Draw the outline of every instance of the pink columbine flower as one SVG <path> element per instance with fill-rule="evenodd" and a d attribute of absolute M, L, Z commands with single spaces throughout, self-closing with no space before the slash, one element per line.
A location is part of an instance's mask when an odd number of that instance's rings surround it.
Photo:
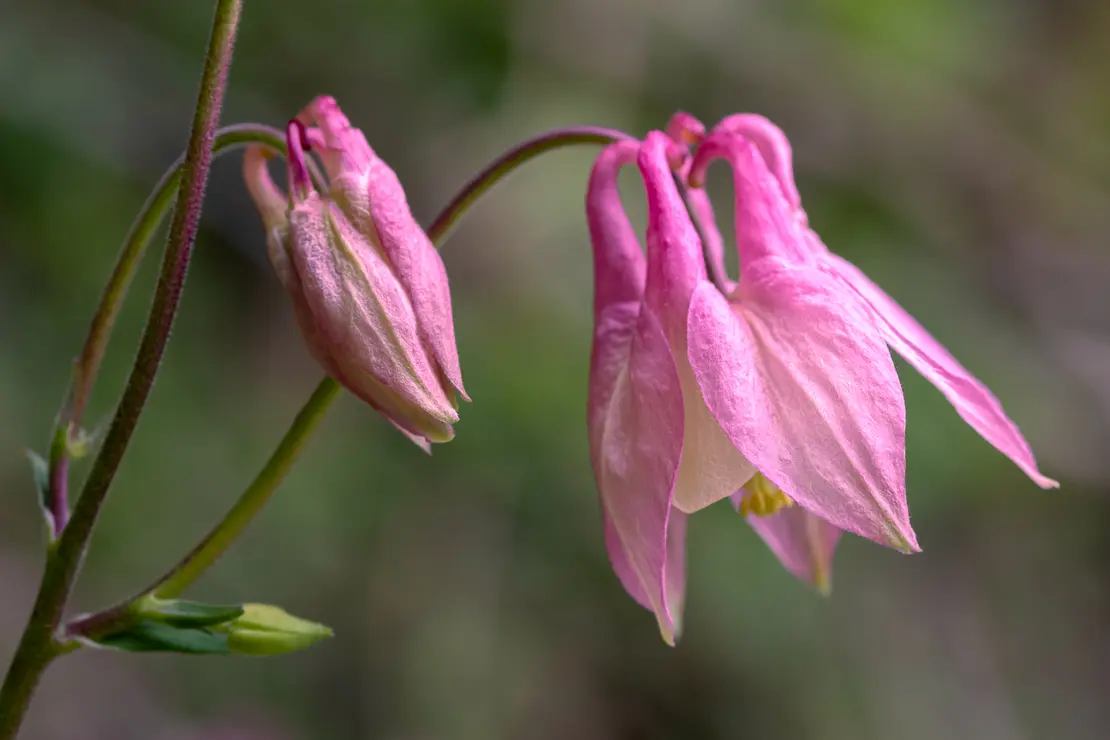
<path fill-rule="evenodd" d="M 832 554 L 842 529 L 909 553 L 919 549 L 909 518 L 905 492 L 905 412 L 902 391 L 887 345 L 895 349 L 933 382 L 975 429 L 1045 488 L 1057 484 L 1040 474 L 1027 444 L 992 394 L 859 270 L 829 252 L 808 227 L 792 177 L 789 145 L 781 131 L 759 116 L 732 116 L 704 137 L 691 161 L 685 147 L 699 138 L 701 124 L 680 115 L 666 134 L 651 132 L 642 143 L 617 143 L 601 153 L 591 176 L 586 206 L 595 256 L 595 326 L 588 415 L 592 461 L 602 503 L 607 544 L 614 568 L 631 596 L 656 613 L 664 638 L 671 643 L 679 632 L 684 588 L 685 516 L 729 496 L 791 573 L 827 590 Z M 705 195 L 695 190 L 689 197 L 709 241 L 704 252 L 674 180 L 674 173 L 696 187 L 713 159 L 726 158 L 734 168 L 740 278 L 722 293 L 706 276 L 705 253 L 721 275 L 719 239 Z M 621 206 L 615 180 L 617 168 L 635 159 L 645 182 L 649 212 L 646 258 Z"/>
<path fill-rule="evenodd" d="M 465 398 L 456 347 L 447 274 L 439 254 L 411 214 L 401 184 L 392 169 L 376 156 L 360 130 L 352 128 L 332 97 L 318 97 L 288 126 L 288 197 L 275 186 L 266 168 L 266 153 L 259 147 L 248 148 L 244 163 L 244 178 L 267 227 L 269 257 L 293 304 L 295 316 L 312 356 L 336 379 L 423 447 L 454 438 L 453 423 L 458 420 L 456 394 Z M 306 146 L 320 153 L 330 183 L 325 192 L 318 191 L 310 178 L 305 152 Z"/>

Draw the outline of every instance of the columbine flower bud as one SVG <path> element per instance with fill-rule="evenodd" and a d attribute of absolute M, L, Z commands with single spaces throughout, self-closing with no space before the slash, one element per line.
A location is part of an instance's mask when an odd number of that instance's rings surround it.
<path fill-rule="evenodd" d="M 360 129 L 353 129 L 332 98 L 322 96 L 313 101 L 287 129 L 289 195 L 282 194 L 268 174 L 264 150 L 255 146 L 247 150 L 243 176 L 267 228 L 269 257 L 293 304 L 296 318 L 310 352 L 329 374 L 421 445 L 449 441 L 454 435 L 452 424 L 458 420 L 456 394 L 469 401 L 463 387 L 455 342 L 447 274 L 438 252 L 412 215 L 396 174 L 372 151 Z M 331 185 L 325 193 L 317 190 L 309 176 L 305 148 L 319 151 Z"/>

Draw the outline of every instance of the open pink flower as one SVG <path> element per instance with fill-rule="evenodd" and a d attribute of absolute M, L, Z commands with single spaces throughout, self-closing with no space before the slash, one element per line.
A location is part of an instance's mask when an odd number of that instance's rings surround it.
<path fill-rule="evenodd" d="M 249 147 L 244 162 L 244 178 L 267 227 L 270 259 L 293 304 L 295 315 L 312 356 L 341 384 L 370 405 L 421 446 L 451 440 L 457 419 L 456 394 L 466 398 L 457 356 L 447 275 L 439 254 L 411 214 L 402 186 L 394 172 L 372 151 L 361 131 L 352 127 L 331 97 L 317 97 L 290 126 L 288 141 L 289 197 L 281 193 L 270 178 L 262 148 Z M 330 182 L 326 192 L 318 192 L 309 177 L 304 150 L 305 144 L 320 153 Z"/>
<path fill-rule="evenodd" d="M 736 116 L 726 119 L 703 140 L 691 162 L 685 148 L 700 131 L 688 116 L 667 134 L 652 132 L 642 144 L 616 143 L 600 155 L 591 176 L 586 206 L 595 256 L 595 333 L 590 383 L 589 422 L 592 459 L 604 513 L 607 544 L 615 570 L 629 593 L 657 616 L 664 638 L 672 643 L 679 630 L 683 597 L 685 515 L 729 496 L 789 571 L 827 591 L 833 552 L 842 529 L 907 552 L 918 551 L 905 496 L 905 411 L 901 387 L 888 348 L 888 343 L 935 383 L 977 431 L 1012 459 L 1042 487 L 1056 484 L 1038 472 L 1030 450 L 995 398 L 911 318 L 854 267 L 830 253 L 808 227 L 792 177 L 789 145 L 781 131 L 758 116 Z M 711 160 L 726 158 L 734 169 L 740 278 L 723 293 L 706 278 L 705 254 L 722 275 L 720 240 L 704 193 L 692 192 L 690 200 L 709 242 L 704 252 L 674 180 L 674 173 L 698 186 Z M 635 158 L 645 183 L 649 212 L 646 259 L 622 209 L 616 187 L 616 170 Z"/>

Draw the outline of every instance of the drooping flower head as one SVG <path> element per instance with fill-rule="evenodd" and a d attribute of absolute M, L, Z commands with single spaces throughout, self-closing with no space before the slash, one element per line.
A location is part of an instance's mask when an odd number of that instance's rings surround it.
<path fill-rule="evenodd" d="M 456 395 L 466 397 L 458 361 L 447 276 L 439 254 L 411 214 L 402 187 L 395 173 L 372 151 L 360 129 L 354 129 L 331 97 L 318 97 L 287 128 L 289 196 L 283 195 L 270 178 L 262 148 L 248 148 L 244 164 L 244 178 L 267 227 L 269 257 L 293 304 L 295 316 L 311 354 L 337 381 L 376 409 L 421 446 L 450 440 L 458 417 Z M 320 153 L 329 182 L 326 191 L 317 190 L 309 175 L 306 147 Z"/>
<path fill-rule="evenodd" d="M 905 411 L 902 390 L 887 346 L 894 348 L 939 387 L 965 420 L 1045 488 L 1056 484 L 1039 473 L 1027 444 L 992 395 L 911 318 L 854 267 L 829 252 L 808 225 L 792 175 L 791 150 L 784 134 L 762 117 L 744 114 L 724 119 L 707 137 L 697 120 L 680 113 L 665 132 L 650 132 L 641 143 L 622 142 L 605 150 L 595 164 L 586 200 L 595 260 L 595 328 L 588 417 L 593 465 L 603 508 L 606 540 L 613 566 L 629 594 L 656 614 L 664 638 L 672 644 L 680 628 L 684 585 L 685 516 L 728 496 L 789 571 L 827 591 L 832 557 L 842 529 L 909 553 L 919 549 L 910 522 L 905 490 Z M 721 157 L 733 166 L 739 275 L 736 283 L 725 279 L 721 243 L 707 196 L 700 189 L 708 164 Z M 635 160 L 644 179 L 649 211 L 645 256 L 622 208 L 616 186 L 616 169 Z M 706 259 L 719 284 L 709 281 Z M 701 240 L 690 214 L 700 221 Z"/>

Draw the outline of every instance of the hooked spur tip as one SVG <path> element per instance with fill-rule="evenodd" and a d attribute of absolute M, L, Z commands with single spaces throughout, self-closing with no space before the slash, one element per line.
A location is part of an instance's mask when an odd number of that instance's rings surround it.
<path fill-rule="evenodd" d="M 677 142 L 688 145 L 695 145 L 701 142 L 705 135 L 706 131 L 704 124 L 694 116 L 683 111 L 679 111 L 672 116 L 665 129 L 666 134 Z"/>
<path fill-rule="evenodd" d="M 677 173 L 682 169 L 689 156 L 686 146 L 671 139 L 667 144 L 665 154 L 667 162 L 671 170 Z"/>
<path fill-rule="evenodd" d="M 346 140 L 355 132 L 347 115 L 343 112 L 335 98 L 327 95 L 321 95 L 316 98 L 306 107 L 305 112 L 310 120 L 319 130 L 318 137 L 329 147 L 341 147 Z"/>

